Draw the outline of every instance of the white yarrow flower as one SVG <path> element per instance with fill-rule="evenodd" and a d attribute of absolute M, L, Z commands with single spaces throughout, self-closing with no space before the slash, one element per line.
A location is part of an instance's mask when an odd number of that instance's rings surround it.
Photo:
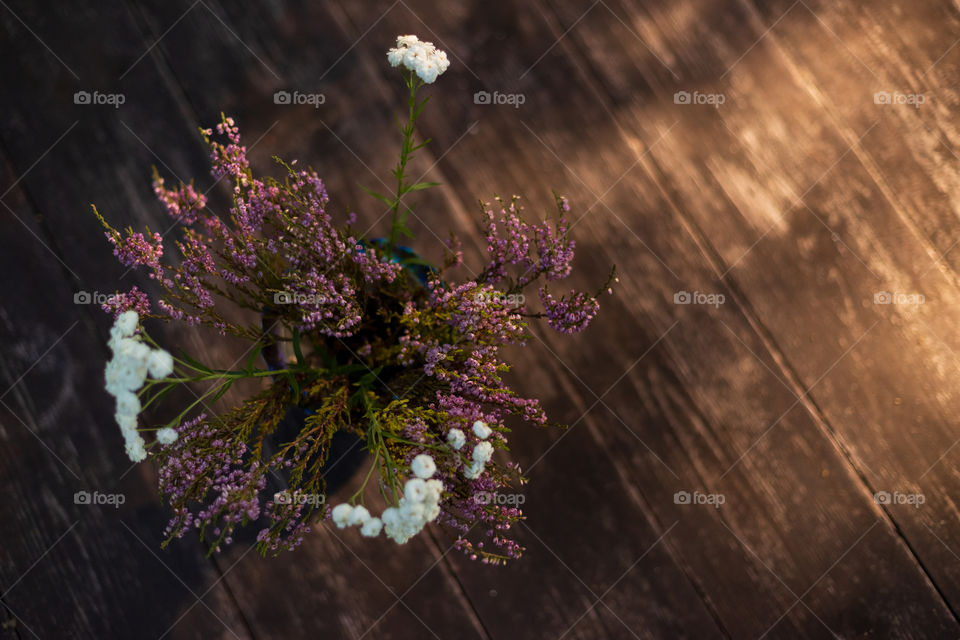
<path fill-rule="evenodd" d="M 147 365 L 150 376 L 156 379 L 164 378 L 170 375 L 173 371 L 174 364 L 172 356 L 167 352 L 163 350 L 153 350 L 150 354 L 147 361 Z"/>
<path fill-rule="evenodd" d="M 425 512 L 425 508 L 422 502 L 407 502 L 401 505 L 400 510 L 401 517 L 409 524 L 413 524 L 423 519 Z"/>
<path fill-rule="evenodd" d="M 387 507 L 381 515 L 381 519 L 384 525 L 390 526 L 394 526 L 398 525 L 401 519 L 399 509 L 395 507 Z"/>
<path fill-rule="evenodd" d="M 389 50 L 387 55 L 388 61 L 392 67 L 396 67 L 400 65 L 403 61 L 405 52 L 401 49 L 395 48 Z"/>
<path fill-rule="evenodd" d="M 370 519 L 370 514 L 366 507 L 362 505 L 358 505 L 354 507 L 349 519 L 348 524 L 352 526 L 362 525 Z"/>
<path fill-rule="evenodd" d="M 492 434 L 492 430 L 485 422 L 477 420 L 479 421 L 473 422 L 472 429 L 476 436 L 482 440 L 488 437 Z"/>
<path fill-rule="evenodd" d="M 482 441 L 475 446 L 472 453 L 473 460 L 484 464 L 489 461 L 492 457 L 494 449 L 492 444 L 487 441 Z"/>
<path fill-rule="evenodd" d="M 411 469 L 418 478 L 425 479 L 429 479 L 436 472 L 436 464 L 431 456 L 427 454 L 420 454 L 414 458 L 411 464 Z"/>
<path fill-rule="evenodd" d="M 128 439 L 126 443 L 125 449 L 128 456 L 133 462 L 142 462 L 146 457 L 146 452 L 143 439 L 138 436 L 134 439 Z"/>
<path fill-rule="evenodd" d="M 427 495 L 427 484 L 423 479 L 417 478 L 408 479 L 404 489 L 404 495 L 406 499 L 412 502 L 421 502 L 425 500 Z"/>
<path fill-rule="evenodd" d="M 124 337 L 131 337 L 136 330 L 139 320 L 139 316 L 137 312 L 132 310 L 128 310 L 117 317 L 115 324 L 120 334 Z"/>
<path fill-rule="evenodd" d="M 135 420 L 141 409 L 141 403 L 138 396 L 134 392 L 126 390 L 121 390 L 116 395 L 116 415 L 119 423 L 122 417 L 133 416 Z"/>
<path fill-rule="evenodd" d="M 351 505 L 346 503 L 342 503 L 333 508 L 332 513 L 332 519 L 338 528 L 342 529 L 348 526 L 354 507 Z"/>
<path fill-rule="evenodd" d="M 116 398 L 115 418 L 125 439 L 127 455 L 137 463 L 146 458 L 145 442 L 137 430 L 137 417 L 141 409 L 141 403 L 135 392 L 141 388 L 146 380 L 148 373 L 155 378 L 167 377 L 173 370 L 173 360 L 168 352 L 152 349 L 135 334 L 139 323 L 139 316 L 136 311 L 130 310 L 119 315 L 112 326 L 108 344 L 113 354 L 105 369 L 105 390 Z M 176 439 L 176 432 L 171 430 L 172 434 L 165 432 L 162 437 L 172 442 Z"/>
<path fill-rule="evenodd" d="M 178 438 L 178 433 L 174 428 L 166 427 L 159 430 L 156 435 L 157 441 L 162 445 L 168 445 L 174 443 Z"/>
<path fill-rule="evenodd" d="M 485 464 L 480 461 L 474 460 L 466 465 L 465 464 L 464 475 L 467 479 L 478 479 L 485 469 Z"/>
<path fill-rule="evenodd" d="M 449 66 L 449 61 L 445 52 L 436 48 L 431 42 L 420 41 L 416 36 L 410 35 L 397 37 L 397 46 L 387 51 L 387 58 L 390 65 L 396 67 L 401 64 L 418 75 L 427 84 L 433 83 L 439 75 L 445 72 Z"/>
<path fill-rule="evenodd" d="M 361 526 L 360 534 L 366 537 L 377 537 L 380 533 L 383 527 L 383 524 L 380 518 L 375 517 L 371 517 Z"/>
<path fill-rule="evenodd" d="M 463 431 L 454 427 L 447 433 L 447 440 L 453 450 L 460 450 L 466 443 L 466 437 Z"/>
<path fill-rule="evenodd" d="M 137 414 L 115 414 L 115 417 L 121 429 L 121 432 L 126 439 L 130 435 L 137 436 Z"/>
<path fill-rule="evenodd" d="M 427 494 L 425 500 L 428 502 L 438 502 L 441 496 L 443 489 L 443 482 L 438 479 L 432 479 L 426 481 Z"/>

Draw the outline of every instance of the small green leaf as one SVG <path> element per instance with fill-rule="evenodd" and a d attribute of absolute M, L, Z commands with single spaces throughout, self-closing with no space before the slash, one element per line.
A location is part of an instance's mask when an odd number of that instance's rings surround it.
<path fill-rule="evenodd" d="M 142 410 L 146 410 L 150 406 L 155 403 L 158 403 L 175 388 L 176 385 L 170 384 L 163 389 L 159 392 L 153 396 L 143 405 Z"/>
<path fill-rule="evenodd" d="M 406 192 L 410 192 L 422 190 L 440 185 L 442 183 L 436 182 L 420 182 L 407 187 Z"/>
<path fill-rule="evenodd" d="M 383 202 L 389 206 L 394 206 L 394 200 L 391 198 L 377 192 L 362 185 L 359 185 L 361 189 L 365 191 L 365 192 Z"/>
<path fill-rule="evenodd" d="M 285 374 L 292 390 L 293 396 L 293 401 L 298 404 L 300 400 L 300 387 L 295 375 L 287 371 Z"/>
<path fill-rule="evenodd" d="M 227 379 L 214 397 L 212 398 L 211 403 L 216 401 L 220 399 L 229 390 L 232 385 L 233 381 L 232 379 Z"/>
<path fill-rule="evenodd" d="M 303 366 L 305 362 L 303 354 L 301 350 L 300 341 L 300 330 L 296 326 L 293 330 L 292 339 L 292 344 L 295 356 L 297 360 L 298 365 Z"/>
<path fill-rule="evenodd" d="M 185 352 L 181 350 L 180 355 L 181 359 L 188 363 L 191 367 L 198 371 L 205 373 L 213 373 L 213 370 L 191 357 Z"/>
<path fill-rule="evenodd" d="M 433 269 L 433 265 L 429 262 L 421 258 L 411 256 L 403 259 L 399 262 L 404 266 L 411 265 L 420 265 Z"/>
<path fill-rule="evenodd" d="M 251 373 L 253 372 L 256 359 L 259 357 L 265 345 L 263 341 L 259 341 L 247 360 L 246 365 L 246 372 Z"/>

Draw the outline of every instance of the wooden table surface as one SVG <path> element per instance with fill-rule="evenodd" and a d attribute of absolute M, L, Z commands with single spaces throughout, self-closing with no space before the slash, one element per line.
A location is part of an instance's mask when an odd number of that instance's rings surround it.
<path fill-rule="evenodd" d="M 925 1 L 703 0 L 351 1 L 89 0 L 58 4 L 0 1 L 0 221 L 0 483 L 0 638 L 960 638 L 960 446 L 960 247 L 960 131 L 955 114 L 960 102 L 960 3 Z M 328 184 L 333 209 L 375 224 L 383 208 L 359 189 L 386 179 L 399 145 L 393 117 L 405 90 L 383 55 L 398 33 L 415 33 L 449 51 L 451 68 L 435 85 L 422 129 L 433 141 L 414 169 L 444 185 L 418 199 L 415 249 L 434 259 L 449 228 L 459 233 L 471 265 L 482 260 L 477 200 L 522 193 L 531 214 L 550 206 L 552 188 L 570 197 L 578 250 L 573 285 L 592 288 L 615 262 L 621 282 L 588 332 L 564 340 L 546 330 L 513 354 L 519 391 L 541 397 L 550 415 L 570 429 L 515 431 L 512 451 L 530 477 L 519 537 L 528 550 L 522 561 L 498 569 L 467 561 L 438 529 L 399 548 L 321 525 L 296 552 L 264 560 L 242 541 L 210 559 L 190 536 L 160 551 L 166 511 L 157 501 L 154 468 L 128 465 L 102 382 L 109 318 L 77 293 L 108 293 L 147 281 L 117 265 L 88 207 L 93 202 L 113 223 L 171 232 L 149 186 L 151 164 L 170 180 L 193 178 L 219 200 L 196 127 L 216 123 L 221 111 L 237 118 L 258 171 L 272 171 L 272 154 L 314 165 Z M 161 338 L 226 365 L 240 356 L 240 345 L 173 326 Z M 121 506 L 75 504 L 78 491 L 124 495 Z M 323 104 L 277 104 L 276 91 L 323 94 Z"/>

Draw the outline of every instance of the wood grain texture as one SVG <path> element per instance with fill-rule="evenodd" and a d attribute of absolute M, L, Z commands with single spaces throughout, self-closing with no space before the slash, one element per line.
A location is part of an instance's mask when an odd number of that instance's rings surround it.
<path fill-rule="evenodd" d="M 337 75 L 336 91 L 327 95 L 327 108 L 319 114 L 310 109 L 299 109 L 299 113 L 289 114 L 290 107 L 272 105 L 272 91 L 277 88 L 307 92 L 318 89 L 312 84 L 298 85 L 296 77 L 276 83 L 269 83 L 256 94 L 233 94 L 228 84 L 223 96 L 202 96 L 199 109 L 215 113 L 220 108 L 236 115 L 241 122 L 261 122 L 260 128 L 266 128 L 270 120 L 280 121 L 279 127 L 298 127 L 298 135 L 290 138 L 290 151 L 281 151 L 290 157 L 319 155 L 322 159 L 326 154 L 313 148 L 300 149 L 306 139 L 329 149 L 329 153 L 339 159 L 346 155 L 351 170 L 334 173 L 330 191 L 336 194 L 353 193 L 361 198 L 359 189 L 346 178 L 376 183 L 376 175 L 386 175 L 391 158 L 378 150 L 378 145 L 395 137 L 391 113 L 393 99 L 388 103 L 382 98 L 397 90 L 379 74 L 369 74 L 377 66 L 372 57 L 359 56 L 359 62 L 346 59 L 334 65 L 341 53 L 350 47 L 351 34 L 341 42 L 334 41 L 309 49 L 308 59 L 300 62 L 306 68 L 330 70 L 329 76 Z M 579 575 L 569 574 L 563 566 L 563 561 L 553 556 L 550 549 L 542 548 L 538 552 L 542 564 L 523 571 L 538 585 L 542 583 L 539 574 L 559 575 L 563 586 L 556 586 L 543 595 L 549 599 L 546 606 L 533 608 L 537 620 L 530 620 L 530 609 L 518 610 L 507 615 L 492 612 L 500 609 L 497 603 L 528 594 L 533 586 L 517 582 L 515 572 L 509 572 L 501 579 L 492 581 L 485 575 L 473 593 L 482 595 L 487 602 L 496 597 L 490 615 L 484 617 L 484 623 L 494 636 L 507 635 L 519 625 L 539 624 L 558 635 L 569 629 L 571 624 L 578 621 L 586 606 L 581 607 L 581 602 L 587 601 L 598 583 L 586 588 L 579 584 Z M 258 42 L 267 39 L 267 34 L 284 29 L 285 41 L 281 46 L 288 52 L 279 59 L 291 59 L 295 51 L 304 51 L 303 41 L 315 41 L 308 34 L 313 32 L 318 38 L 317 25 L 335 24 L 346 30 L 350 27 L 346 14 L 317 15 L 301 24 L 311 30 L 306 34 L 293 30 L 281 19 L 277 25 L 272 24 L 270 15 L 258 15 L 255 19 L 243 11 L 226 15 L 229 22 L 246 42 Z M 455 228 L 462 230 L 468 224 L 471 235 L 475 230 L 475 216 L 466 210 L 473 207 L 460 202 L 450 190 L 436 194 L 422 206 L 427 211 L 455 210 Z M 216 69 L 182 64 L 172 68 L 178 77 L 183 76 L 187 93 L 191 93 L 191 87 L 210 86 Z M 669 606 L 651 601 L 647 608 L 651 618 L 647 626 L 652 626 L 658 612 L 690 606 L 683 601 L 696 601 L 696 594 L 687 587 L 688 591 L 677 593 L 677 585 L 661 591 L 676 600 Z M 672 628 L 675 633 L 686 627 L 688 633 L 699 625 L 707 634 L 716 632 L 713 623 L 703 610 L 693 609 L 685 626 L 667 618 L 663 632 L 653 635 L 662 635 Z M 427 254 L 438 254 L 437 236 L 443 233 L 443 225 L 437 224 L 432 216 L 420 221 L 423 250 Z M 179 50 L 196 41 L 190 30 L 193 25 L 189 17 L 184 20 L 180 35 L 159 46 L 164 49 Z M 635 560 L 659 537 L 654 532 L 646 532 L 642 538 L 630 540 L 623 554 Z M 249 587 L 255 583 L 250 574 L 238 575 L 234 591 L 249 592 L 250 603 L 264 600 L 263 589 Z M 591 617 L 615 633 L 625 633 L 617 618 L 602 607 Z M 379 575 L 384 562 L 382 556 L 372 561 L 362 545 L 358 545 L 357 551 L 368 566 L 375 567 Z M 613 514 L 630 503 L 628 496 L 623 495 L 608 505 L 611 515 L 607 520 L 614 525 Z M 205 15 L 198 14 L 196 32 L 212 33 L 214 26 Z M 610 582 L 628 566 L 617 561 L 613 566 L 603 568 Z M 257 51 L 262 67 L 280 68 L 265 51 Z M 420 170 L 427 171 L 437 160 L 425 154 L 418 159 Z M 574 632 L 574 636 L 589 637 L 594 631 L 583 621 Z M 675 568 L 669 581 L 682 585 L 686 580 Z M 273 111 L 263 114 L 249 106 L 271 104 Z M 361 111 L 370 114 L 364 117 L 362 128 L 357 128 L 354 115 Z M 357 609 L 357 619 L 377 620 L 362 609 Z M 230 33 L 222 34 L 224 47 L 234 46 Z M 536 534 L 527 534 L 528 546 L 539 546 Z M 612 539 L 622 537 L 617 528 L 611 527 L 607 535 Z M 472 567 L 470 571 L 472 575 L 488 574 L 489 570 Z M 567 516 L 558 509 L 555 516 L 559 525 Z M 422 617 L 430 628 L 438 628 L 427 614 Z M 584 534 L 598 534 L 584 521 Z M 419 573 L 408 566 L 404 570 L 414 579 Z M 416 634 L 423 631 L 415 624 L 412 629 L 407 625 L 408 632 Z M 593 464 L 602 467 L 607 462 L 601 455 Z M 269 591 L 272 581 L 257 580 Z M 636 629 L 644 627 L 637 619 L 629 627 Z M 445 552 L 450 541 L 445 539 L 440 546 Z M 656 597 L 656 590 L 648 588 L 652 599 Z M 651 559 L 659 559 L 659 552 L 654 551 Z M 608 482 L 617 483 L 616 476 L 611 476 Z M 379 586 L 373 584 L 371 591 L 380 591 Z M 354 607 L 369 603 L 349 603 Z M 526 366 L 535 366 L 535 362 L 530 360 Z M 370 219 L 369 211 L 361 219 Z M 325 591 L 313 587 L 310 592 Z M 161 25 L 165 20 L 157 18 L 156 22 Z M 444 224 L 448 223 L 448 216 L 443 216 Z M 427 581 L 418 584 L 418 591 Z M 436 177 L 445 180 L 441 172 Z M 460 573 L 460 580 L 468 580 Z M 389 598 L 383 605 L 391 605 Z M 363 584 L 370 582 L 368 575 Z"/>
<path fill-rule="evenodd" d="M 101 367 L 106 355 L 89 313 L 72 305 L 74 293 L 64 280 L 60 265 L 44 245 L 43 230 L 36 223 L 36 212 L 15 182 L 11 165 L 4 156 L 0 165 L 0 187 L 5 193 L 0 219 L 5 231 L 0 238 L 0 268 L 9 275 L 5 282 L 5 304 L 0 315 L 0 386 L 0 429 L 4 442 L 2 453 L 3 515 L 0 533 L 4 542 L 0 565 L 4 607 L 11 625 L 5 630 L 19 638 L 159 636 L 165 632 L 175 638 L 245 638 L 241 613 L 195 545 L 159 550 L 159 535 L 166 518 L 146 473 L 132 470 L 122 451 L 122 442 L 111 428 L 112 410 L 108 402 L 88 402 L 101 393 Z M 76 504 L 75 494 L 82 491 L 124 496 L 122 506 Z M 51 317 L 51 307 L 61 311 Z"/>
<path fill-rule="evenodd" d="M 680 326 L 665 340 L 666 348 L 675 346 L 686 375 L 682 385 L 688 391 L 679 393 L 680 403 L 689 402 L 684 396 L 692 391 L 700 405 L 694 415 L 686 418 L 703 431 L 702 421 L 715 422 L 716 434 L 711 442 L 713 455 L 728 446 L 726 459 L 705 468 L 701 459 L 697 475 L 690 474 L 684 479 L 690 489 L 711 483 L 724 474 L 727 485 L 734 483 L 732 489 L 722 491 L 732 500 L 735 495 L 742 514 L 732 513 L 727 527 L 714 519 L 715 532 L 707 536 L 702 528 L 693 534 L 685 550 L 698 565 L 695 576 L 711 579 L 705 563 L 714 562 L 722 568 L 739 564 L 734 555 L 723 547 L 737 546 L 736 534 L 747 549 L 733 550 L 748 557 L 748 562 L 756 567 L 756 594 L 772 592 L 771 599 L 782 597 L 787 601 L 782 605 L 756 601 L 752 616 L 743 616 L 743 577 L 739 571 L 735 577 L 721 569 L 719 580 L 703 588 L 709 597 L 719 599 L 723 612 L 737 626 L 735 635 L 762 633 L 774 623 L 784 626 L 795 624 L 797 631 L 829 633 L 830 628 L 841 633 L 886 626 L 891 633 L 902 632 L 928 617 L 926 605 L 929 598 L 938 598 L 922 571 L 915 571 L 909 588 L 901 583 L 897 588 L 888 590 L 880 602 L 860 619 L 852 618 L 843 611 L 833 611 L 826 625 L 821 625 L 812 612 L 802 607 L 789 608 L 789 617 L 782 623 L 778 617 L 796 601 L 796 596 L 817 583 L 819 577 L 829 568 L 836 572 L 832 579 L 851 588 L 861 580 L 863 568 L 858 565 L 831 567 L 864 532 L 879 533 L 879 540 L 870 541 L 865 555 L 875 558 L 868 565 L 879 564 L 886 565 L 881 574 L 892 569 L 886 579 L 910 567 L 915 561 L 897 536 L 894 527 L 887 521 L 879 532 L 872 531 L 880 512 L 854 472 L 848 471 L 846 458 L 825 433 L 817 433 L 818 416 L 803 415 L 803 404 L 797 402 L 790 385 L 779 387 L 776 361 L 755 361 L 753 354 L 765 352 L 764 340 L 751 325 L 749 318 L 706 319 L 707 312 L 689 308 L 693 318 L 693 336 L 685 337 L 684 326 Z M 482 174 L 484 167 L 495 168 L 504 164 L 503 156 L 509 155 L 513 163 L 521 167 L 536 167 L 536 172 L 519 170 L 514 172 L 509 188 L 536 181 L 536 175 L 564 175 L 579 184 L 568 190 L 568 195 L 581 195 L 574 200 L 591 203 L 624 173 L 637 164 L 636 156 L 632 154 L 630 133 L 610 126 L 610 116 L 617 113 L 610 107 L 603 113 L 603 92 L 568 92 L 569 86 L 578 81 L 587 86 L 590 81 L 589 69 L 578 77 L 568 68 L 565 59 L 577 60 L 575 44 L 567 48 L 562 41 L 555 57 L 544 62 L 548 69 L 539 73 L 537 86 L 519 87 L 533 106 L 564 105 L 538 112 L 530 122 L 517 122 L 518 117 L 508 110 L 483 116 L 483 125 L 496 132 L 500 138 L 512 141 L 521 138 L 528 141 L 527 149 L 514 142 L 502 156 L 500 147 L 484 146 L 485 138 L 472 145 L 471 140 L 464 141 L 445 158 L 447 166 L 463 168 L 457 177 L 463 179 L 461 191 L 474 193 L 495 188 L 496 180 Z M 631 313 L 623 315 L 642 322 L 651 314 L 664 320 L 653 325 L 643 337 L 647 344 L 678 317 L 670 295 L 679 288 L 693 290 L 710 284 L 716 277 L 715 265 L 709 260 L 711 252 L 700 243 L 701 237 L 684 228 L 683 219 L 668 201 L 643 202 L 658 191 L 656 184 L 631 174 L 628 179 L 614 185 L 604 198 L 605 206 L 582 223 L 582 228 L 604 224 L 596 234 L 597 245 L 591 246 L 586 253 L 598 259 L 586 268 L 586 273 L 597 273 L 602 267 L 598 264 L 612 259 L 621 264 L 636 265 L 636 246 L 641 239 L 655 256 L 645 256 L 650 266 L 645 270 L 656 275 L 645 276 L 639 268 L 628 268 L 622 279 L 631 292 L 626 297 Z M 638 335 L 635 326 L 630 326 L 615 339 L 593 342 L 588 353 L 577 353 L 577 349 L 558 350 L 562 359 L 579 364 L 570 368 L 575 371 L 591 371 L 591 380 L 603 380 L 603 369 L 607 369 L 611 384 L 642 352 L 643 346 L 631 347 Z M 516 53 L 511 51 L 486 66 L 482 64 L 471 70 L 491 83 L 485 88 L 505 91 L 518 90 L 515 78 L 523 75 L 523 66 L 515 64 Z M 781 440 L 757 452 L 762 461 L 747 461 L 745 469 L 734 468 L 728 476 L 725 472 L 765 429 L 774 424 L 787 411 L 780 424 L 785 432 L 798 434 L 785 443 Z M 456 123 L 444 131 L 443 122 L 429 124 L 429 132 L 442 147 L 455 139 Z M 635 449 L 639 446 L 635 437 L 617 426 L 618 420 L 608 418 L 598 432 L 607 434 L 620 432 Z M 940 620 L 932 623 L 932 632 L 942 632 L 956 624 L 942 601 L 939 607 Z M 519 31 L 523 22 L 522 12 L 506 9 L 500 23 Z M 507 32 L 504 43 L 537 43 L 535 34 Z M 575 10 L 554 29 L 556 38 L 578 17 Z M 660 130 L 641 138 L 651 146 L 670 125 L 666 122 Z M 638 379 L 634 390 L 653 387 L 637 371 L 636 375 L 626 377 Z M 812 459 L 817 461 L 817 467 L 798 467 L 796 460 Z M 628 407 L 634 413 L 628 394 L 623 393 L 617 406 Z M 643 234 L 642 239 L 623 220 L 637 221 Z M 498 48 L 490 42 L 478 42 L 474 47 L 494 51 Z M 644 491 L 653 492 L 656 485 L 648 481 L 637 484 Z M 764 387 L 764 395 L 750 402 L 758 386 Z M 656 506 L 664 511 L 661 505 L 671 497 L 672 491 L 662 496 Z M 550 46 L 551 40 L 545 37 L 538 42 L 544 51 Z M 733 584 L 723 582 L 731 579 L 739 581 L 740 590 L 729 589 Z M 582 131 L 590 131 L 594 144 L 583 139 Z M 797 403 L 802 407 L 797 416 L 788 414 Z M 722 287 L 731 303 L 736 300 L 732 292 Z M 461 51 L 457 56 L 472 60 L 475 56 Z M 634 212 L 639 208 L 647 219 L 638 219 Z M 770 572 L 764 564 L 778 566 L 776 573 Z M 608 24 L 599 33 L 609 34 L 612 26 Z M 689 438 L 686 454 L 697 439 Z M 656 242 L 660 233 L 669 238 L 663 242 Z M 907 589 L 916 590 L 913 596 L 904 596 Z M 638 59 L 637 51 L 630 51 L 631 59 Z M 620 240 L 617 233 L 634 236 Z M 594 401 L 587 392 L 587 407 Z M 673 410 L 681 409 L 690 414 L 690 408 L 681 406 Z M 810 548 L 809 541 L 812 537 L 818 543 Z M 609 387 L 600 384 L 596 394 Z M 632 358 L 623 356 L 624 352 L 637 354 Z M 458 32 L 458 27 L 448 27 L 449 31 Z M 651 212 L 662 211 L 662 218 Z M 488 75 L 495 68 L 499 74 Z M 473 16 L 464 15 L 464 22 Z M 443 39 L 442 30 L 436 37 Z M 548 90 L 541 90 L 539 82 Z"/>
<path fill-rule="evenodd" d="M 0 16 L 3 77 L 15 88 L 0 100 L 3 300 L 0 405 L 5 491 L 0 569 L 3 633 L 13 637 L 158 637 L 230 637 L 459 638 L 950 637 L 958 633 L 960 531 L 956 503 L 957 340 L 956 131 L 957 6 L 944 3 L 683 2 L 539 0 L 535 2 L 188 2 L 83 3 L 59 14 L 12 2 Z M 100 381 L 107 321 L 94 307 L 70 305 L 73 293 L 150 285 L 115 265 L 86 207 L 92 201 L 116 224 L 170 229 L 149 191 L 149 167 L 211 187 L 196 127 L 232 114 L 244 130 L 256 171 L 273 172 L 271 154 L 315 165 L 327 183 L 336 213 L 356 211 L 376 235 L 386 222 L 359 185 L 382 187 L 398 142 L 391 113 L 404 96 L 383 52 L 397 33 L 417 33 L 448 50 L 454 65 L 431 90 L 435 112 L 422 129 L 434 140 L 413 169 L 445 184 L 418 199 L 415 249 L 432 258 L 449 228 L 464 239 L 469 275 L 483 260 L 475 198 L 522 193 L 532 216 L 549 208 L 551 187 L 570 197 L 579 254 L 572 286 L 593 288 L 616 262 L 621 280 L 588 333 L 561 341 L 545 330 L 513 354 L 519 391 L 542 398 L 551 417 L 572 425 L 568 431 L 517 431 L 511 450 L 532 477 L 519 536 L 528 549 L 525 560 L 503 569 L 484 568 L 459 556 L 439 530 L 395 550 L 320 524 L 296 553 L 262 560 L 243 541 L 210 562 L 194 539 L 157 551 L 164 518 L 146 467 L 127 474 Z M 239 358 L 243 345 L 211 342 L 203 332 L 163 334 L 214 361 Z M 119 511 L 72 504 L 73 491 L 118 486 L 129 499 Z M 122 91 L 128 100 L 118 109 L 73 104 L 74 90 Z M 874 103 L 875 92 L 920 92 L 928 99 L 918 108 Z M 277 90 L 325 94 L 319 108 L 276 104 Z M 477 90 L 524 95 L 520 107 L 476 104 Z M 721 106 L 675 104 L 676 91 L 725 96 Z M 674 304 L 680 291 L 721 294 L 719 306 Z M 676 504 L 676 492 L 722 495 L 722 506 Z M 922 305 L 876 305 L 874 294 L 923 294 Z M 876 504 L 877 491 L 925 497 L 923 505 Z M 211 206 L 226 205 L 215 186 Z"/>
<path fill-rule="evenodd" d="M 937 400 L 953 395 L 941 365 L 929 364 L 951 358 L 950 347 L 908 333 L 946 331 L 951 322 L 949 305 L 932 307 L 930 301 L 953 298 L 951 282 L 926 282 L 927 305 L 920 310 L 872 304 L 876 291 L 918 291 L 915 280 L 933 265 L 906 226 L 897 219 L 882 190 L 871 184 L 870 168 L 860 166 L 857 140 L 842 139 L 810 95 L 815 82 L 836 64 L 824 50 L 845 54 L 844 39 L 809 10 L 802 7 L 796 21 L 786 18 L 767 36 L 756 26 L 757 46 L 740 61 L 724 59 L 721 48 L 711 49 L 689 77 L 712 65 L 715 75 L 735 64 L 725 85 L 696 84 L 689 90 L 723 90 L 729 102 L 720 108 L 659 106 L 667 119 L 675 115 L 682 123 L 650 152 L 658 182 L 668 187 L 679 211 L 690 215 L 695 232 L 715 255 L 715 272 L 725 275 L 775 355 L 783 359 L 781 376 L 797 394 L 809 389 L 809 409 L 871 492 L 923 493 L 927 500 L 922 509 L 895 505 L 883 510 L 938 583 L 949 582 L 955 560 L 944 560 L 951 552 L 926 524 L 956 519 L 948 496 L 957 488 L 948 467 L 936 481 L 937 469 L 929 467 L 953 442 L 949 408 L 939 416 L 925 414 L 933 404 L 916 396 L 908 409 L 896 409 L 905 404 L 904 368 L 920 375 L 929 394 L 930 385 L 941 389 Z M 784 34 L 792 34 L 815 54 L 821 71 L 791 85 L 792 60 L 775 46 Z M 630 130 L 654 133 L 666 124 L 647 126 L 657 107 L 648 105 L 623 118 Z M 628 39 L 621 62 L 602 60 L 623 69 L 640 55 L 641 44 Z M 609 14 L 604 25 L 587 23 L 578 33 L 602 33 L 616 26 Z M 878 135 L 873 143 L 890 149 L 908 133 Z M 642 25 L 647 15 L 637 9 L 624 11 L 628 22 Z M 848 87 L 831 95 L 841 101 L 856 90 L 842 72 Z M 781 13 L 772 9 L 760 24 L 772 24 Z M 855 98 L 876 109 L 872 92 Z M 838 348 L 850 350 L 848 360 L 837 362 Z M 696 120 L 697 132 L 691 134 L 685 115 Z M 706 146 L 703 128 L 715 121 Z M 904 429 L 904 419 L 923 428 Z M 637 70 L 634 81 L 652 72 Z"/>

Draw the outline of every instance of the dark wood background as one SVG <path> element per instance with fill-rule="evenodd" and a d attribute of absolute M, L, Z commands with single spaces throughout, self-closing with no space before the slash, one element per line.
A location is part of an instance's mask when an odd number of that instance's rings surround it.
<path fill-rule="evenodd" d="M 958 107 L 960 8 L 956 2 L 769 0 L 540 0 L 371 2 L 103 0 L 53 4 L 0 1 L 0 221 L 0 483 L 1 638 L 853 638 L 944 638 L 960 636 L 959 430 L 960 306 Z M 334 211 L 354 210 L 373 226 L 383 211 L 358 188 L 385 180 L 399 144 L 392 119 L 404 89 L 383 55 L 397 33 L 415 33 L 448 50 L 453 65 L 436 84 L 422 131 L 434 139 L 414 169 L 445 185 L 419 199 L 416 249 L 435 258 L 448 228 L 459 232 L 474 270 L 481 261 L 476 200 L 519 192 L 533 213 L 550 206 L 552 188 L 570 197 L 579 251 L 573 285 L 591 288 L 615 262 L 621 282 L 588 332 L 566 340 L 546 331 L 514 354 L 519 391 L 542 398 L 551 416 L 572 428 L 516 432 L 512 450 L 531 478 L 519 537 L 529 549 L 523 561 L 499 569 L 468 562 L 438 530 L 398 548 L 320 525 L 296 553 L 263 560 L 243 542 L 208 560 L 193 537 L 159 550 L 166 513 L 156 499 L 154 469 L 128 463 L 102 382 L 108 318 L 93 305 L 73 304 L 76 292 L 111 292 L 146 280 L 117 266 L 88 208 L 93 202 L 112 222 L 176 233 L 151 195 L 149 166 L 223 196 L 210 177 L 196 126 L 215 124 L 221 110 L 237 118 L 259 171 L 272 171 L 271 154 L 315 165 L 329 185 Z M 176 328 L 162 336 L 224 366 L 241 356 L 239 345 Z M 121 508 L 74 504 L 80 490 L 124 494 Z M 320 107 L 275 104 L 277 90 L 324 94 Z M 74 104 L 76 91 L 124 94 L 120 107 Z M 475 104 L 475 91 L 524 95 L 521 106 Z M 680 291 L 723 294 L 723 305 L 674 304 Z M 720 507 L 676 503 L 680 491 L 723 495 Z M 677 91 L 723 95 L 723 105 L 675 103 Z M 923 104 L 876 104 L 876 92 L 922 95 Z M 879 292 L 923 297 L 923 304 L 874 304 Z M 923 504 L 877 503 L 876 492 L 885 492 Z"/>

